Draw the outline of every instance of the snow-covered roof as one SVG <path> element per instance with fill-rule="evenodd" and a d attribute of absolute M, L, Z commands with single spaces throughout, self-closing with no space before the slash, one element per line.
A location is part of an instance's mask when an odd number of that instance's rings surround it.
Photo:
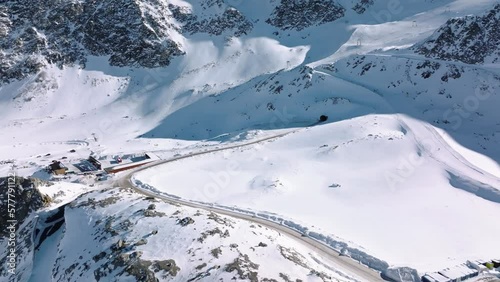
<path fill-rule="evenodd" d="M 431 274 L 427 274 L 423 277 L 426 278 L 428 281 L 433 282 L 447 282 L 451 280 L 438 273 L 429 273 Z"/>
<path fill-rule="evenodd" d="M 465 277 L 472 274 L 477 273 L 477 270 L 474 270 L 463 264 L 457 266 L 440 271 L 438 272 L 442 275 L 451 279 L 456 279 L 460 278 Z"/>

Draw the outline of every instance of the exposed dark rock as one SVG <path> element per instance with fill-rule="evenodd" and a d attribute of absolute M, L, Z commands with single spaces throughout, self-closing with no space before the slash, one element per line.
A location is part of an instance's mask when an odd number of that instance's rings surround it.
<path fill-rule="evenodd" d="M 352 8 L 356 13 L 361 14 L 363 14 L 368 8 L 374 4 L 374 0 L 361 0 Z"/>
<path fill-rule="evenodd" d="M 143 215 L 146 217 L 163 217 L 167 215 L 163 212 L 159 212 L 154 210 L 148 209 L 144 210 L 143 211 Z"/>
<path fill-rule="evenodd" d="M 113 196 L 97 201 L 93 198 L 89 198 L 87 201 L 79 203 L 76 207 L 92 207 L 90 208 L 95 209 L 98 207 L 103 208 L 114 204 L 118 202 L 121 198 L 117 196 Z M 72 205 L 74 205 L 73 202 Z"/>
<path fill-rule="evenodd" d="M 426 57 L 452 61 L 459 61 L 470 64 L 478 64 L 485 63 L 485 60 L 489 57 L 493 58 L 490 63 L 497 63 L 500 56 L 500 4 L 497 4 L 494 8 L 484 15 L 478 16 L 470 16 L 451 19 L 436 31 L 434 35 L 422 43 L 415 46 L 416 52 L 425 55 Z"/>
<path fill-rule="evenodd" d="M 178 272 L 181 269 L 175 264 L 177 263 L 173 260 L 172 259 L 168 260 L 158 261 L 153 261 L 152 266 L 153 271 L 156 272 L 165 271 L 168 275 L 172 276 L 176 276 Z"/>
<path fill-rule="evenodd" d="M 194 220 L 190 217 L 186 217 L 178 221 L 178 225 L 179 224 L 182 226 L 186 226 L 190 224 L 193 224 L 194 222 Z"/>
<path fill-rule="evenodd" d="M 230 272 L 236 271 L 239 279 L 243 279 L 248 280 L 254 282 L 258 282 L 258 271 L 259 265 L 254 263 L 249 259 L 248 255 L 243 255 L 239 254 L 241 255 L 232 262 L 225 267 L 225 271 Z"/>
<path fill-rule="evenodd" d="M 331 281 L 332 277 L 329 276 L 322 272 L 318 271 L 314 269 L 311 269 L 309 274 L 310 276 L 314 276 L 318 277 L 322 280 L 326 282 L 327 281 Z"/>
<path fill-rule="evenodd" d="M 93 1 L 70 1 L 63 4 L 57 0 L 39 1 L 28 0 L 8 1 L 0 5 L 0 74 L 4 83 L 12 79 L 20 79 L 38 71 L 46 64 L 55 64 L 61 67 L 65 65 L 79 65 L 84 66 L 88 55 L 109 56 L 110 64 L 120 66 L 132 66 L 155 67 L 168 65 L 173 57 L 184 54 L 181 45 L 170 38 L 169 32 L 177 27 L 159 15 L 169 13 L 167 8 L 163 1 L 153 0 L 143 0 L 148 4 L 155 7 L 154 11 L 135 1 L 127 0 L 107 1 L 103 2 Z"/>
<path fill-rule="evenodd" d="M 416 67 L 417 70 L 421 70 L 422 72 L 421 76 L 425 79 L 426 79 L 432 76 L 441 66 L 441 64 L 437 62 L 433 62 L 429 60 L 426 60 L 426 61 L 419 63 L 418 64 Z"/>
<path fill-rule="evenodd" d="M 260 242 L 258 245 L 258 247 L 267 247 L 268 245 L 266 243 Z"/>
<path fill-rule="evenodd" d="M 102 251 L 104 252 L 99 253 L 99 254 L 94 256 L 93 258 L 94 262 L 96 262 L 102 259 L 106 256 L 106 252 Z"/>
<path fill-rule="evenodd" d="M 16 220 L 18 226 L 33 212 L 49 205 L 52 201 L 50 197 L 41 193 L 36 187 L 44 182 L 36 179 L 19 177 L 4 177 L 0 179 L 0 226 L 9 226 L 8 220 Z M 0 236 L 5 236 L 8 231 L 5 227 L 0 230 Z M 9 204 L 9 198 L 10 200 L 10 207 Z"/>
<path fill-rule="evenodd" d="M 148 240 L 147 242 L 147 239 L 142 239 L 140 240 L 135 243 L 135 246 L 138 246 L 147 244 Z"/>
<path fill-rule="evenodd" d="M 200 270 L 206 267 L 208 265 L 206 263 L 202 263 L 202 264 L 195 267 L 196 270 Z"/>
<path fill-rule="evenodd" d="M 208 219 L 210 219 L 218 223 L 226 226 L 233 227 L 233 221 L 225 217 L 222 217 L 214 213 L 210 213 L 208 216 Z"/>
<path fill-rule="evenodd" d="M 281 0 L 280 4 L 274 9 L 270 18 L 266 20 L 267 23 L 284 30 L 293 29 L 299 31 L 310 26 L 319 25 L 334 21 L 344 16 L 345 8 L 335 1 L 329 0 L 303 0 L 299 1 L 293 0 Z"/>
<path fill-rule="evenodd" d="M 287 259 L 293 262 L 298 265 L 303 267 L 309 269 L 309 266 L 304 262 L 306 261 L 305 257 L 297 252 L 293 249 L 284 247 L 282 246 L 278 246 L 279 249 L 282 256 Z"/>
<path fill-rule="evenodd" d="M 219 258 L 219 256 L 222 252 L 221 248 L 219 247 L 217 248 L 215 248 L 211 250 L 211 254 L 216 258 Z"/>
<path fill-rule="evenodd" d="M 230 35 L 238 37 L 248 33 L 252 30 L 253 24 L 249 21 L 237 10 L 233 8 L 228 8 L 220 15 L 214 15 L 207 19 L 200 20 L 197 16 L 192 14 L 190 10 L 185 7 L 181 7 L 170 4 L 169 7 L 172 12 L 174 17 L 182 23 L 184 23 L 181 30 L 192 34 L 197 33 L 207 33 L 213 35 L 220 35 L 227 31 Z"/>

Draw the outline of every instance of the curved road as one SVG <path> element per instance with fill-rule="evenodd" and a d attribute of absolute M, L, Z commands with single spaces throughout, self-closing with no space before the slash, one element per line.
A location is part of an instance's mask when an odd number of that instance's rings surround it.
<path fill-rule="evenodd" d="M 366 281 L 370 282 L 383 281 L 379 273 L 345 256 L 340 256 L 340 253 L 326 245 L 309 237 L 303 237 L 302 233 L 272 221 L 240 213 L 201 204 L 162 195 L 157 194 L 149 190 L 142 189 L 134 185 L 131 180 L 133 175 L 138 172 L 156 166 L 196 156 L 227 150 L 244 147 L 268 141 L 282 137 L 297 131 L 295 130 L 250 142 L 221 148 L 194 153 L 166 160 L 155 161 L 139 168 L 133 170 L 121 176 L 115 182 L 115 186 L 127 188 L 130 188 L 143 195 L 160 199 L 172 204 L 178 204 L 196 209 L 200 209 L 235 218 L 259 224 L 287 236 L 292 239 L 314 251 L 331 267 L 344 273 L 360 281 Z"/>

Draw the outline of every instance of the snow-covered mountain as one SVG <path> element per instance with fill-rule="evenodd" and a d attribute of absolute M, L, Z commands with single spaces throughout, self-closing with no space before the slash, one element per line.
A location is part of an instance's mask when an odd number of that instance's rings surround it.
<path fill-rule="evenodd" d="M 460 61 L 469 64 L 492 64 L 497 63 L 500 56 L 500 31 L 498 25 L 500 18 L 500 3 L 491 10 L 483 15 L 451 19 L 444 25 L 438 29 L 434 35 L 416 48 L 418 53 L 423 54 L 427 57 L 441 59 L 451 61 Z"/>
<path fill-rule="evenodd" d="M 126 0 L 99 3 L 95 1 L 52 1 L 44 2 L 27 0 L 6 2 L 2 7 L 1 33 L 2 63 L 1 74 L 4 82 L 25 77 L 41 70 L 44 65 L 53 64 L 60 66 L 79 65 L 84 67 L 88 55 L 109 56 L 109 64 L 116 66 L 129 66 L 156 67 L 167 66 L 174 57 L 182 55 L 186 53 L 185 36 L 197 34 L 207 34 L 217 36 L 239 37 L 250 32 L 253 28 L 253 23 L 238 10 L 222 1 L 198 1 L 194 2 L 153 0 L 136 1 Z M 276 5 L 266 22 L 283 30 L 290 29 L 300 30 L 311 25 L 331 22 L 343 16 L 345 8 L 333 1 L 284 1 Z"/>
<path fill-rule="evenodd" d="M 117 279 L 121 281 L 155 281 L 159 279 L 168 281 L 235 280 L 261 281 L 283 279 L 293 281 L 297 278 L 309 277 L 309 281 L 355 281 L 351 276 L 328 268 L 317 261 L 318 254 L 309 251 L 299 244 L 275 231 L 259 225 L 203 211 L 172 205 L 123 189 L 109 189 L 84 194 L 68 204 L 52 206 L 52 210 L 41 210 L 36 217 L 25 217 L 19 237 L 23 243 L 21 256 L 33 259 L 25 262 L 15 281 L 108 281 Z M 52 189 L 45 184 L 31 187 L 35 193 Z M 2 267 L 2 276 L 7 277 L 7 269 Z M 1 264 L 6 264 L 4 257 Z"/>
<path fill-rule="evenodd" d="M 19 267 L 15 277 L 3 271 L 0 279 L 27 281 L 125 281 L 230 281 L 354 281 L 362 279 L 274 229 L 237 219 L 145 197 L 123 186 L 124 172 L 100 183 L 82 174 L 55 179 L 43 169 L 55 159 L 72 165 L 93 154 L 105 160 L 152 151 L 162 159 L 188 157 L 143 171 L 132 178 L 146 192 L 218 208 L 278 222 L 399 281 L 416 281 L 424 274 L 476 259 L 493 259 L 500 249 L 483 236 L 500 237 L 500 226 L 494 223 L 500 210 L 500 97 L 499 38 L 500 4 L 495 0 L 409 0 L 389 1 L 363 0 L 195 0 L 39 1 L 25 0 L 0 2 L 0 172 L 57 181 L 52 186 L 37 182 L 42 193 L 28 194 L 38 199 L 19 215 Z M 329 117 L 325 123 L 317 122 L 321 115 Z M 0 253 L 0 260 L 6 261 L 6 253 Z M 241 147 L 261 139 L 265 141 Z"/>

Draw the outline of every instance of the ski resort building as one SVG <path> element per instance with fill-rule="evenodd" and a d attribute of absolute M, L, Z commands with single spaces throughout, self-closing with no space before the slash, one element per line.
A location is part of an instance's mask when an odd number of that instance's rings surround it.
<path fill-rule="evenodd" d="M 472 268 L 477 270 L 480 273 L 487 271 L 489 269 L 483 264 L 487 263 L 485 261 L 477 260 L 475 261 L 469 261 L 467 262 L 468 266 Z"/>
<path fill-rule="evenodd" d="M 477 270 L 469 268 L 467 265 L 463 264 L 458 266 L 440 271 L 439 272 L 442 276 L 448 277 L 450 282 L 457 282 L 472 278 L 476 276 L 478 276 L 479 272 Z"/>
<path fill-rule="evenodd" d="M 48 170 L 52 173 L 56 175 L 62 175 L 67 173 L 68 169 L 66 166 L 59 161 L 54 161 L 48 166 Z"/>
<path fill-rule="evenodd" d="M 438 273 L 429 273 L 431 274 L 427 274 L 422 277 L 422 281 L 425 282 L 448 282 L 450 281 L 449 278 L 446 277 Z"/>
<path fill-rule="evenodd" d="M 459 265 L 454 267 L 445 269 L 438 272 L 430 273 L 427 274 L 422 277 L 422 282 L 458 282 L 475 277 L 479 275 L 479 271 L 473 268 L 469 262 L 468 265 L 464 264 Z"/>
<path fill-rule="evenodd" d="M 93 165 L 99 170 L 102 169 L 102 165 L 100 161 L 98 160 L 93 156 L 89 156 L 88 161 Z"/>
<path fill-rule="evenodd" d="M 155 154 L 151 153 L 147 153 L 138 156 L 136 155 L 127 158 L 125 157 L 121 158 L 123 162 L 121 162 L 116 165 L 114 165 L 104 168 L 104 171 L 109 174 L 123 171 L 139 167 L 152 162 L 155 161 L 159 160 L 159 159 Z"/>
<path fill-rule="evenodd" d="M 492 260 L 492 261 L 494 268 L 499 269 L 500 267 L 500 259 L 496 259 Z"/>

